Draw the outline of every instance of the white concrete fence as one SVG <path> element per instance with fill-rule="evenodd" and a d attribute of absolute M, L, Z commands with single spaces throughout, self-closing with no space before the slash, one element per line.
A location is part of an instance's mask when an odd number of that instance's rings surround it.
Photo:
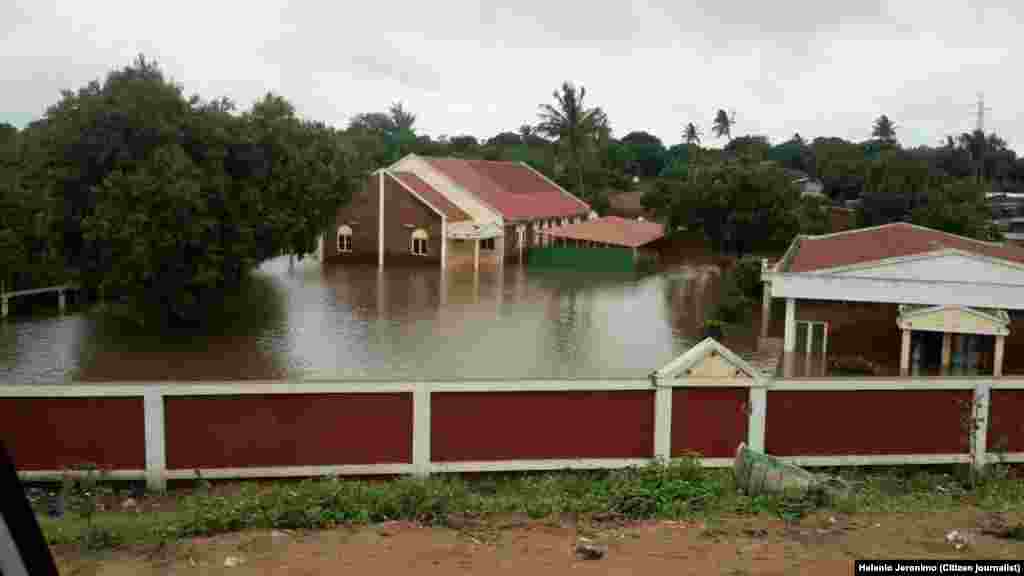
<path fill-rule="evenodd" d="M 290 466 L 200 469 L 203 478 L 310 477 L 338 474 L 353 475 L 427 474 L 450 472 L 576 469 L 607 469 L 641 465 L 653 459 L 616 458 L 441 462 L 431 460 L 431 395 L 455 392 L 552 392 L 654 390 L 654 460 L 672 456 L 673 389 L 748 388 L 747 444 L 753 449 L 764 451 L 770 392 L 779 391 L 814 392 L 825 391 L 972 391 L 978 431 L 968 453 L 928 454 L 852 454 L 792 456 L 785 459 L 804 466 L 888 465 L 909 464 L 974 463 L 977 467 L 993 461 L 1024 462 L 1024 451 L 992 455 L 988 450 L 987 434 L 991 390 L 1024 390 L 1024 379 L 961 378 L 839 379 L 801 379 L 757 380 L 734 378 L 660 378 L 654 375 L 649 379 L 607 380 L 572 380 L 361 382 L 320 380 L 288 381 L 248 381 L 195 383 L 187 382 L 87 384 L 0 387 L 0 400 L 15 398 L 143 398 L 145 430 L 145 470 L 110 470 L 111 478 L 146 479 L 151 489 L 165 489 L 167 480 L 195 478 L 195 470 L 167 470 L 165 427 L 165 400 L 178 396 L 241 396 L 255 394 L 315 394 L 412 393 L 413 411 L 412 463 L 321 466 Z M 908 426 L 951 425 L 930 419 L 928 414 L 908 413 Z M 33 470 L 20 472 L 25 479 L 47 479 L 60 477 L 64 470 Z M 732 458 L 703 458 L 705 466 L 732 466 Z M 864 415 L 864 427 L 872 426 L 871 415 Z"/>

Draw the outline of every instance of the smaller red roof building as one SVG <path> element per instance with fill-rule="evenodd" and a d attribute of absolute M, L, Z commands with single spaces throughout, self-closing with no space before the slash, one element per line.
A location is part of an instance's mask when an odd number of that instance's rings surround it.
<path fill-rule="evenodd" d="M 647 221 L 626 219 L 616 216 L 606 216 L 595 219 L 545 230 L 544 234 L 552 237 L 596 242 L 613 245 L 634 248 L 642 246 L 664 237 L 664 228 L 661 224 Z"/>

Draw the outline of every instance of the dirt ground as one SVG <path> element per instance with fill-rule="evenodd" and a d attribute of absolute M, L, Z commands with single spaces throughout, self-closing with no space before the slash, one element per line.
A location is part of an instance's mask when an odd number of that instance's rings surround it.
<path fill-rule="evenodd" d="M 1024 556 L 1024 542 L 991 535 L 988 529 L 997 517 L 971 508 L 951 513 L 903 515 L 859 515 L 848 517 L 827 513 L 809 517 L 792 526 L 773 518 L 726 518 L 713 523 L 677 522 L 610 523 L 582 526 L 567 518 L 538 521 L 519 517 L 495 518 L 485 523 L 454 518 L 450 528 L 431 528 L 396 522 L 357 528 L 342 528 L 317 532 L 247 532 L 184 541 L 159 549 L 118 550 L 85 556 L 72 549 L 55 549 L 61 574 L 91 575 L 276 574 L 561 574 L 578 573 L 668 575 L 744 574 L 851 574 L 854 558 L 951 558 L 1018 559 Z M 607 549 L 602 559 L 583 560 L 575 551 L 582 536 Z M 946 537 L 953 529 L 967 534 L 960 547 Z M 1024 520 L 1020 515 L 1000 517 L 1005 522 L 1018 523 Z"/>

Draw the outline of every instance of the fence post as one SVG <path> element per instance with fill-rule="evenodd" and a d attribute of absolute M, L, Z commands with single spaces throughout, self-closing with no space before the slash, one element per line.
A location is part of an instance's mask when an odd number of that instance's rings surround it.
<path fill-rule="evenodd" d="M 749 403 L 748 422 L 747 445 L 754 451 L 765 452 L 765 440 L 767 397 L 767 390 L 766 383 L 758 379 L 749 387 Z"/>
<path fill-rule="evenodd" d="M 418 476 L 429 476 L 431 467 L 431 458 L 430 454 L 431 442 L 431 391 L 429 382 L 418 382 L 413 395 L 413 436 L 412 455 L 414 474 Z"/>
<path fill-rule="evenodd" d="M 652 383 L 655 387 L 654 426 L 654 455 L 656 459 L 670 460 L 671 456 L 671 436 L 672 414 L 673 388 L 669 385 L 662 384 L 660 376 L 652 373 L 651 377 Z"/>
<path fill-rule="evenodd" d="M 147 487 L 151 490 L 162 492 L 166 490 L 166 452 L 164 400 L 159 388 L 153 388 L 145 389 L 144 396 L 145 454 Z"/>
<path fill-rule="evenodd" d="M 977 381 L 974 390 L 974 400 L 972 404 L 972 424 L 973 429 L 971 450 L 973 465 L 978 470 L 983 469 L 987 462 L 987 436 L 990 407 L 990 389 L 991 383 L 987 380 Z"/>

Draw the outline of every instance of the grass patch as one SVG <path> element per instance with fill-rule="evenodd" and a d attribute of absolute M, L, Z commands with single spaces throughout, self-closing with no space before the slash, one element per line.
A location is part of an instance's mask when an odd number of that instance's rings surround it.
<path fill-rule="evenodd" d="M 101 511 L 93 514 L 91 525 L 74 513 L 57 520 L 41 514 L 40 523 L 51 544 L 81 544 L 87 549 L 162 542 L 247 529 L 320 529 L 393 520 L 410 520 L 431 525 L 446 525 L 452 516 L 478 518 L 517 512 L 538 519 L 567 513 L 581 518 L 658 519 L 702 519 L 710 521 L 726 516 L 771 514 L 794 523 L 813 510 L 829 509 L 844 513 L 941 511 L 968 504 L 992 511 L 1024 511 L 1024 483 L 1008 474 L 991 474 L 973 486 L 954 470 L 930 469 L 832 471 L 857 487 L 848 496 L 836 499 L 822 498 L 820 494 L 747 496 L 737 489 L 731 469 L 707 469 L 691 458 L 623 470 L 501 474 L 490 474 L 468 477 L 450 475 L 377 481 L 334 478 L 272 483 L 242 482 L 232 492 L 216 493 L 205 483 L 175 499 L 173 510 L 154 512 Z"/>

